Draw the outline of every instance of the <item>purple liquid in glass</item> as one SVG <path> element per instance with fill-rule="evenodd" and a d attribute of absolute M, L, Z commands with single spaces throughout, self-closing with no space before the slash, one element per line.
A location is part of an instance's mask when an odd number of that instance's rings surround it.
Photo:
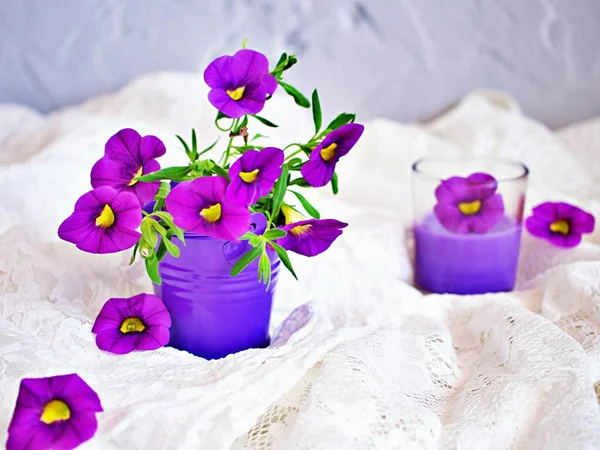
<path fill-rule="evenodd" d="M 415 281 L 420 288 L 433 293 L 476 294 L 511 291 L 514 287 L 518 262 L 521 232 L 521 225 L 509 218 L 505 218 L 489 232 L 484 234 L 462 234 L 452 233 L 443 228 L 434 216 L 430 215 L 414 227 L 415 249 Z"/>

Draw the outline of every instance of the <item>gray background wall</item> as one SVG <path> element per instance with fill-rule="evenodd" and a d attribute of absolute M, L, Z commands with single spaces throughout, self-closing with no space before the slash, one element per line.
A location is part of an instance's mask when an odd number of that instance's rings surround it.
<path fill-rule="evenodd" d="M 47 111 L 116 89 L 141 73 L 165 69 L 200 71 L 214 56 L 235 51 L 247 36 L 250 46 L 276 57 L 283 49 L 297 54 L 301 62 L 289 79 L 306 92 L 319 85 L 322 98 L 332 109 L 358 110 L 363 118 L 382 116 L 407 121 L 429 118 L 475 87 L 491 87 L 507 90 L 518 99 L 526 112 L 554 127 L 600 114 L 600 0 L 0 0 L 0 102 L 19 102 Z"/>

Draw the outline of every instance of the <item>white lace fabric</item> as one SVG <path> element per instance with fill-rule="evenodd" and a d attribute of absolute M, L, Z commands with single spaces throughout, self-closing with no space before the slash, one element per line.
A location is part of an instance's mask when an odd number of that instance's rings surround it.
<path fill-rule="evenodd" d="M 402 125 L 382 120 L 370 122 L 360 144 L 339 165 L 341 195 L 334 197 L 324 190 L 307 193 L 324 215 L 351 223 L 329 251 L 315 258 L 293 257 L 300 282 L 284 274 L 275 300 L 273 342 L 269 349 L 251 350 L 210 362 L 170 348 L 119 356 L 97 350 L 90 329 L 97 312 L 108 298 L 151 291 L 142 265 L 127 266 L 128 255 L 86 255 L 56 237 L 57 226 L 71 212 L 76 198 L 89 189 L 89 172 L 108 137 L 124 126 L 161 137 L 169 148 L 164 165 L 185 159 L 174 138 L 195 126 L 204 145 L 216 137 L 212 125 L 214 110 L 202 100 L 206 94 L 197 75 L 167 73 L 146 76 L 117 93 L 45 116 L 19 106 L 0 105 L 0 440 L 4 441 L 21 378 L 77 372 L 99 393 L 105 411 L 99 415 L 99 432 L 81 449 L 313 449 L 591 449 L 600 447 L 600 414 L 594 385 L 600 381 L 600 232 L 595 232 L 576 250 L 555 249 L 545 242 L 524 235 L 517 289 L 507 294 L 467 296 L 424 296 L 411 286 L 412 272 L 405 236 L 411 220 L 410 163 L 424 155 L 500 155 L 523 160 L 532 169 L 527 207 L 548 199 L 574 202 L 600 217 L 597 148 L 600 143 L 600 120 L 592 121 L 555 133 L 523 116 L 513 100 L 499 93 L 477 92 L 468 96 L 456 108 L 426 126 Z M 276 143 L 301 139 L 310 133 L 310 116 L 298 114 L 287 99 L 274 97 L 264 114 L 281 125 L 278 133 L 268 130 Z"/>

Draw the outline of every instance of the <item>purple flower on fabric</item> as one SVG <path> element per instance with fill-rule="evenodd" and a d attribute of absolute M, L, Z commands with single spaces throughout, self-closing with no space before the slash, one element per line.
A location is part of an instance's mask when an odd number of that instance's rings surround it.
<path fill-rule="evenodd" d="M 259 198 L 268 194 L 271 190 L 282 172 L 282 166 L 284 159 L 284 154 L 282 150 L 273 147 L 269 147 L 260 151 L 250 150 L 245 153 L 233 164 L 229 170 L 229 175 L 231 182 L 227 189 L 227 197 L 233 202 L 240 205 L 250 205 L 255 203 Z"/>
<path fill-rule="evenodd" d="M 317 147 L 312 151 L 308 162 L 303 165 L 301 169 L 301 173 L 305 180 L 313 187 L 318 187 L 326 185 L 331 179 L 335 170 L 335 167 L 340 158 L 347 154 L 354 146 L 361 136 L 364 130 L 364 126 L 360 124 L 350 123 L 343 126 L 329 133 Z"/>
<path fill-rule="evenodd" d="M 475 173 L 465 178 L 461 177 L 452 177 L 441 182 L 434 192 L 438 202 L 434 208 L 435 214 L 442 225 L 449 231 L 459 233 L 485 233 L 492 229 L 504 216 L 504 205 L 501 194 L 496 193 L 497 183 L 494 177 L 485 173 Z"/>
<path fill-rule="evenodd" d="M 135 350 L 154 350 L 164 346 L 169 342 L 171 321 L 170 315 L 161 299 L 154 295 L 148 294 L 141 294 L 128 298 L 111 298 L 104 305 L 98 315 L 91 331 L 96 334 L 96 343 L 99 349 L 118 354 L 125 354 Z"/>
<path fill-rule="evenodd" d="M 136 230 L 140 225 L 142 219 L 141 206 L 135 195 L 129 192 L 120 192 L 109 186 L 101 186 L 81 196 L 76 203 L 74 212 L 59 227 L 58 234 L 61 239 L 73 243 L 81 250 L 91 253 L 112 253 L 122 251 L 134 246 L 139 239 L 140 233 Z"/>
<path fill-rule="evenodd" d="M 204 79 L 208 86 L 212 88 L 209 93 L 208 98 L 212 105 L 225 115 L 232 118 L 239 118 L 247 114 L 256 114 L 263 110 L 267 95 L 273 95 L 278 85 L 276 78 L 269 73 L 267 58 L 261 53 L 247 49 L 242 49 L 232 56 L 224 55 L 211 62 L 204 72 Z"/>
<path fill-rule="evenodd" d="M 286 225 L 280 228 L 287 232 L 287 235 L 277 240 L 277 243 L 287 250 L 309 257 L 315 256 L 327 250 L 331 245 L 342 233 L 342 229 L 348 226 L 348 224 L 334 219 L 319 219 L 299 220 L 303 217 L 287 205 L 282 205 L 282 211 L 286 219 Z"/>
<path fill-rule="evenodd" d="M 91 172 L 91 181 L 92 187 L 111 186 L 119 191 L 129 191 L 136 195 L 142 205 L 152 200 L 157 192 L 160 182 L 145 182 L 137 181 L 136 177 L 154 172 L 161 168 L 156 159 L 165 154 L 166 150 L 161 140 L 151 135 L 141 137 L 139 133 L 132 129 L 122 129 L 107 141 L 105 148 L 105 156 L 95 163 Z"/>
<path fill-rule="evenodd" d="M 172 214 L 175 224 L 185 230 L 212 237 L 216 239 L 236 240 L 248 231 L 251 221 L 251 214 L 247 206 L 236 205 L 228 199 L 226 194 L 228 183 L 225 178 L 218 176 L 203 177 L 181 183 L 169 193 L 166 199 L 167 210 Z"/>
<path fill-rule="evenodd" d="M 532 209 L 533 215 L 527 218 L 525 223 L 527 231 L 533 236 L 547 240 L 552 244 L 559 247 L 568 248 L 577 246 L 582 241 L 582 234 L 594 232 L 595 220 L 594 216 L 573 205 L 562 202 L 545 202 Z"/>
<path fill-rule="evenodd" d="M 84 442 L 92 438 L 97 429 L 96 413 L 103 411 L 99 397 L 77 374 L 70 374 L 43 378 L 23 378 L 21 382 L 13 416 L 8 428 L 8 439 L 6 445 L 7 450 L 44 450 L 48 449 L 67 450 L 75 448 Z"/>

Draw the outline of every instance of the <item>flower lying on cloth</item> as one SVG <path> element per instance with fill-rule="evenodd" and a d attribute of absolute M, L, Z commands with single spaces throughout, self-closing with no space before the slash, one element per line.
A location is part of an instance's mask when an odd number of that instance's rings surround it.
<path fill-rule="evenodd" d="M 364 126 L 360 124 L 351 123 L 343 126 L 329 133 L 317 147 L 311 152 L 310 159 L 307 163 L 303 165 L 301 172 L 305 180 L 313 187 L 318 187 L 326 185 L 332 178 L 337 162 L 353 148 L 361 136 L 364 130 Z"/>
<path fill-rule="evenodd" d="M 81 250 L 92 253 L 113 253 L 133 247 L 141 236 L 137 229 L 140 225 L 142 219 L 140 203 L 135 195 L 129 192 L 120 192 L 109 186 L 101 186 L 83 195 L 75 204 L 75 211 L 59 227 L 58 234 L 61 239 L 75 244 Z"/>
<path fill-rule="evenodd" d="M 594 230 L 595 222 L 594 216 L 573 205 L 561 202 L 545 202 L 532 209 L 533 215 L 527 218 L 525 223 L 527 231 L 534 236 L 545 239 L 556 246 L 566 248 L 578 246 L 582 239 L 582 234 L 590 233 Z"/>
<path fill-rule="evenodd" d="M 208 98 L 212 105 L 225 115 L 231 118 L 239 118 L 246 114 L 258 114 L 264 107 L 267 95 L 273 95 L 278 85 L 276 78 L 269 73 L 267 58 L 261 53 L 247 49 L 242 49 L 232 56 L 224 55 L 213 61 L 206 69 L 204 73 L 204 80 L 212 89 L 209 93 Z"/>
<path fill-rule="evenodd" d="M 154 136 L 147 136 L 141 137 L 139 133 L 132 129 L 122 129 L 107 141 L 105 148 L 105 156 L 94 165 L 91 172 L 91 181 L 92 187 L 111 186 L 120 191 L 129 191 L 135 194 L 142 205 L 152 200 L 157 191 L 160 182 L 137 182 L 136 177 L 154 172 L 160 169 L 160 165 L 155 159 L 165 154 L 166 150 L 161 140 Z"/>
<path fill-rule="evenodd" d="M 234 204 L 228 199 L 226 194 L 228 183 L 224 177 L 218 176 L 204 177 L 182 183 L 172 190 L 166 199 L 166 205 L 168 210 L 172 215 L 176 225 L 189 231 L 219 239 L 236 240 L 248 230 L 251 222 L 251 214 L 247 207 Z"/>
<path fill-rule="evenodd" d="M 342 233 L 342 229 L 348 226 L 348 224 L 334 219 L 320 219 L 298 220 L 303 218 L 289 206 L 283 204 L 282 211 L 286 219 L 286 225 L 280 228 L 287 232 L 286 236 L 277 240 L 277 243 L 287 250 L 309 257 L 315 256 L 327 250 L 331 245 Z"/>
<path fill-rule="evenodd" d="M 235 162 L 234 162 L 229 170 L 229 175 L 231 182 L 227 190 L 227 195 L 229 199 L 235 203 L 242 205 L 250 205 L 254 203 L 261 197 L 269 193 L 282 172 L 281 166 L 284 160 L 284 154 L 282 150 L 273 147 L 269 147 L 260 151 L 250 150 L 245 153 Z"/>
<path fill-rule="evenodd" d="M 96 333 L 96 344 L 102 350 L 118 354 L 125 354 L 135 350 L 154 350 L 164 346 L 169 342 L 171 321 L 170 315 L 161 299 L 154 295 L 148 294 L 141 294 L 128 298 L 111 298 L 105 303 L 97 317 L 91 332 Z"/>
<path fill-rule="evenodd" d="M 99 397 L 77 374 L 71 374 L 42 378 L 25 378 L 21 382 L 13 416 L 8 429 L 8 439 L 6 445 L 7 450 L 19 450 L 72 449 L 93 437 L 97 429 L 96 413 L 103 411 Z"/>
<path fill-rule="evenodd" d="M 436 188 L 435 193 L 437 203 L 434 208 L 435 215 L 443 226 L 450 231 L 458 233 L 485 233 L 492 229 L 504 216 L 504 205 L 501 195 L 496 193 L 497 185 L 495 178 L 488 174 L 482 173 L 475 173 L 465 178 L 461 177 L 452 177 L 444 181 Z"/>

